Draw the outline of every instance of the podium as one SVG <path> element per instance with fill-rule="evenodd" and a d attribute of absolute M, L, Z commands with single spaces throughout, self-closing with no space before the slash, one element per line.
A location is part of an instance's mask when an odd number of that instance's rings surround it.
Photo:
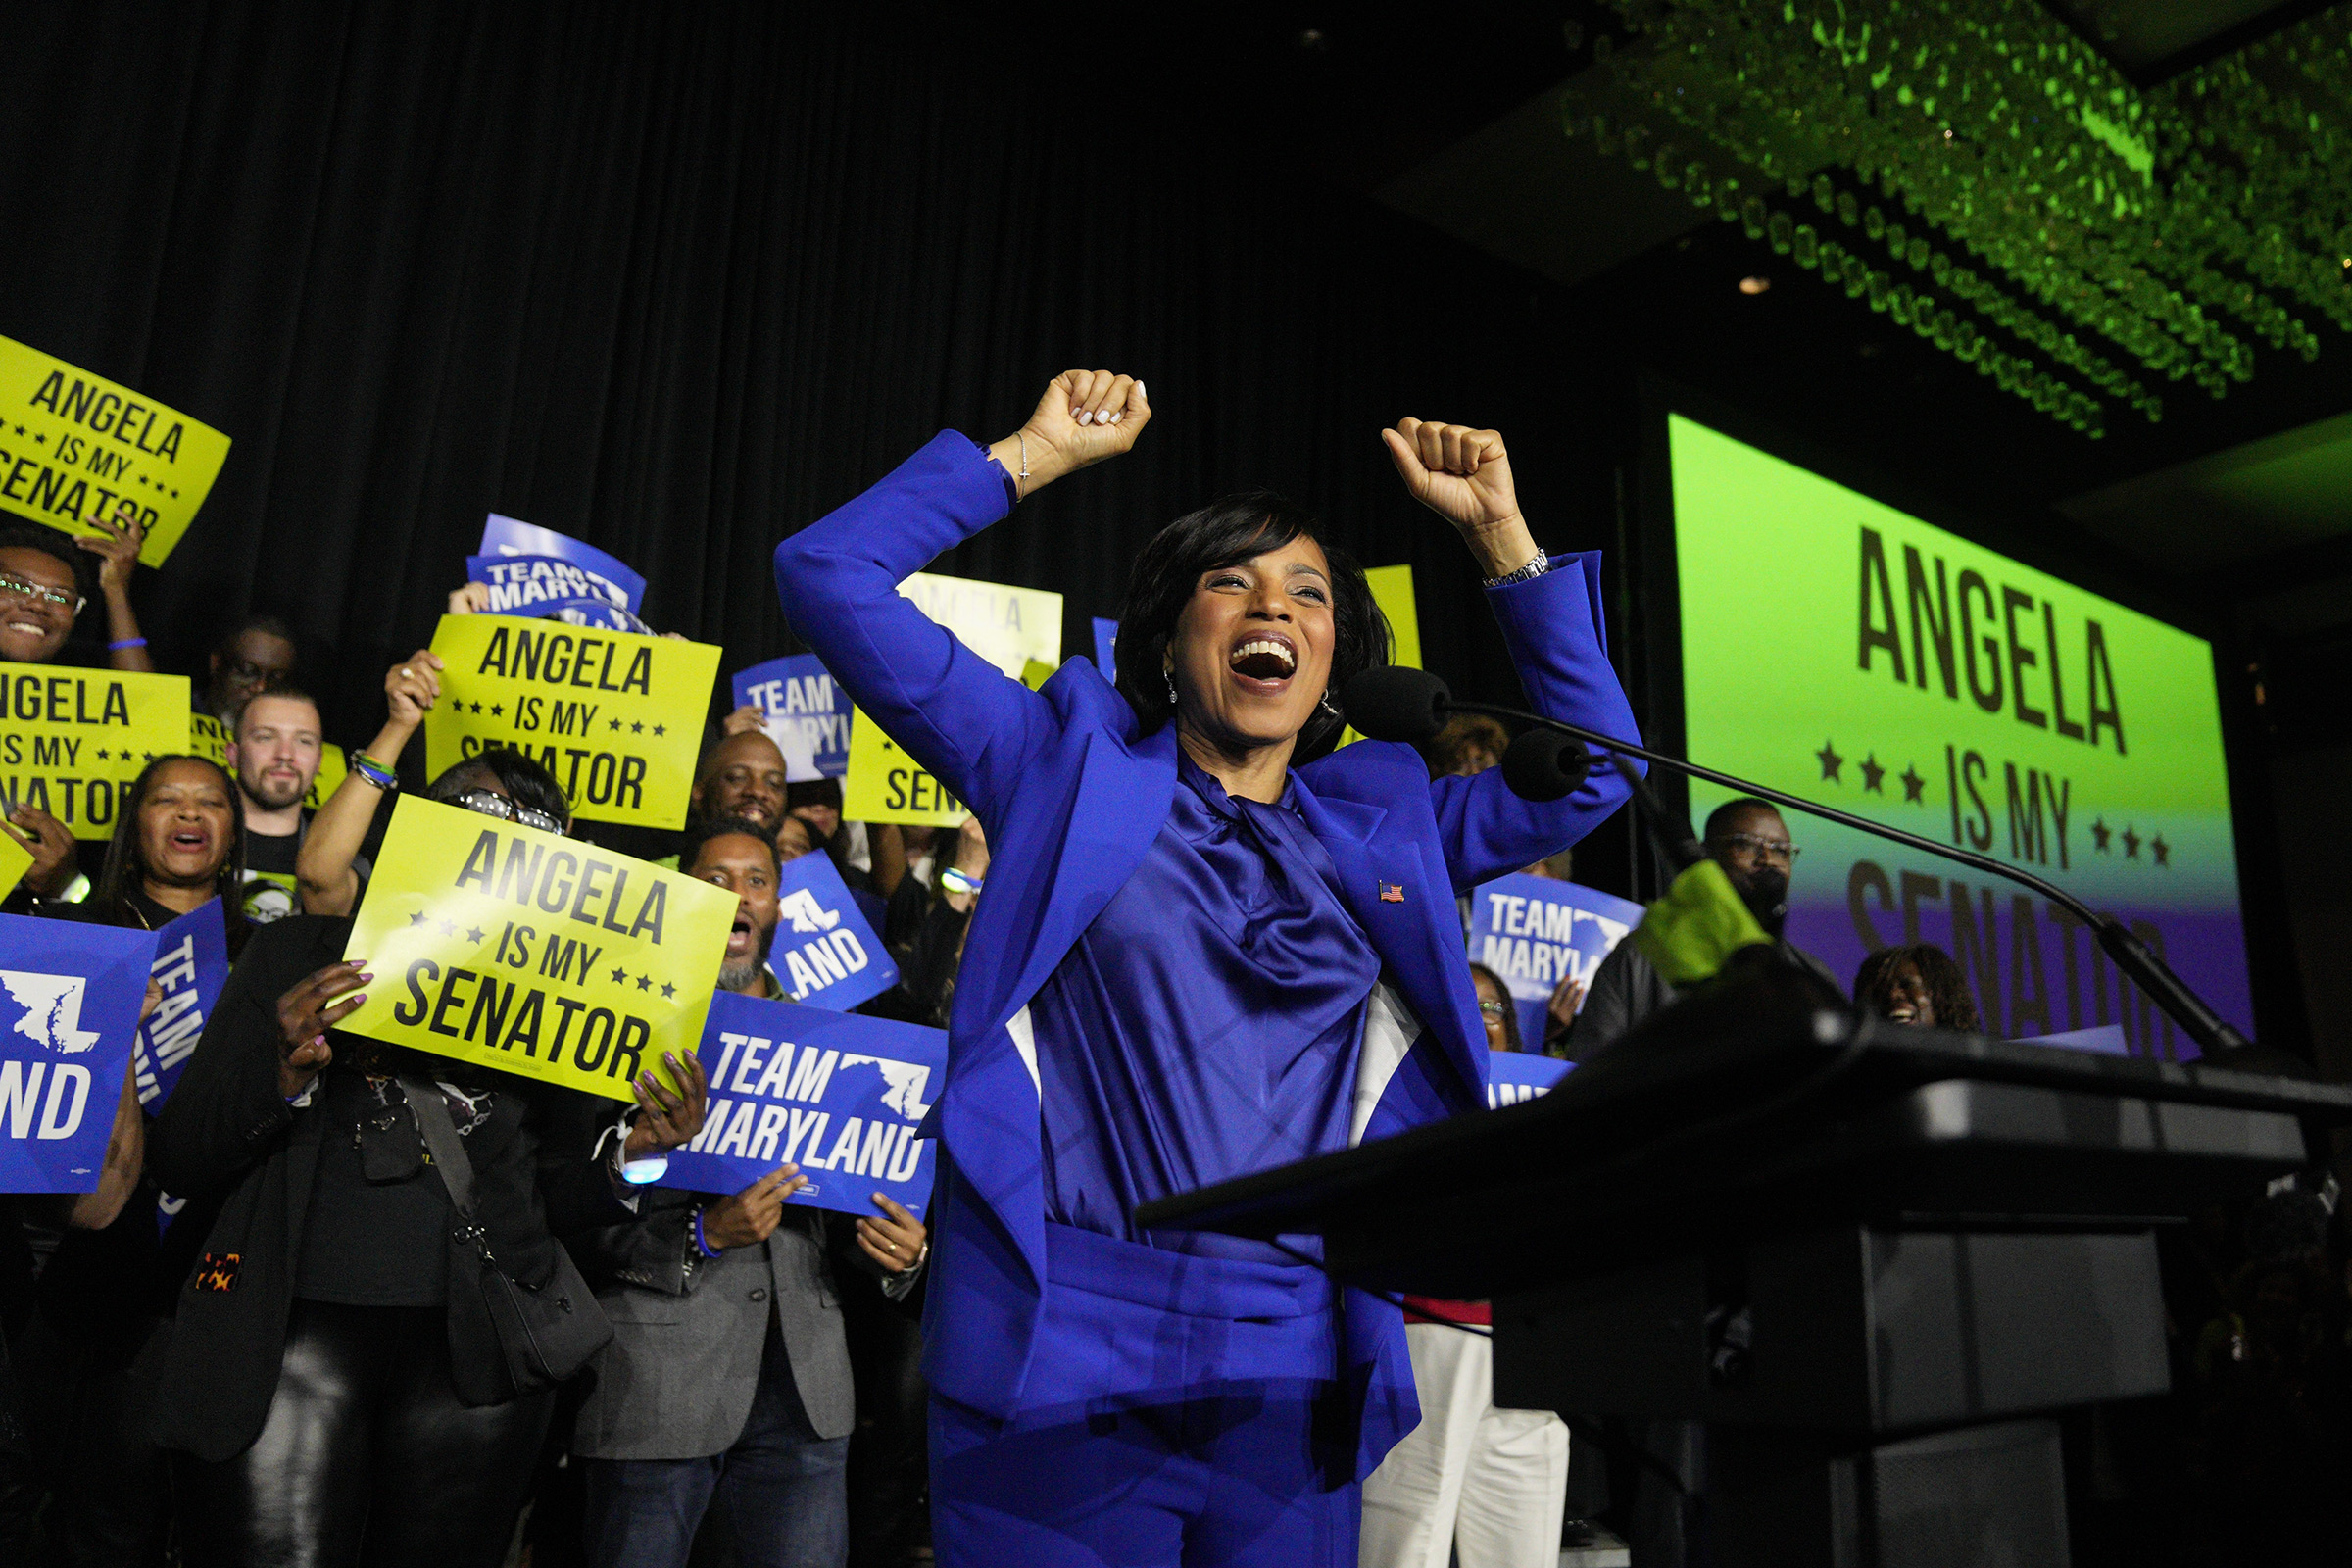
<path fill-rule="evenodd" d="M 2326 1155 L 2326 1128 L 2352 1120 L 2352 1090 L 2191 1064 L 2161 1063 L 1889 1024 L 1855 1012 L 1761 952 L 1580 1066 L 1547 1096 L 1144 1205 L 1140 1225 L 1292 1240 L 1319 1235 L 1332 1274 L 1365 1290 L 1494 1300 L 1494 1400 L 1506 1406 L 1704 1423 L 1704 1508 L 1712 1563 L 1894 1568 L 2069 1560 L 2056 1411 L 2165 1391 L 2170 1380 L 2153 1231 L 2212 1202 L 2250 1195 Z"/>

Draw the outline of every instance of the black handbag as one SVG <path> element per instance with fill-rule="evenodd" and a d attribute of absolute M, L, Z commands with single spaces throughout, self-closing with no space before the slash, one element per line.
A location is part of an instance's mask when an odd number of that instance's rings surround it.
<path fill-rule="evenodd" d="M 476 1220 L 473 1168 L 438 1088 L 422 1078 L 403 1074 L 399 1080 L 425 1147 L 444 1183 L 457 1216 L 452 1274 L 452 1290 L 461 1289 L 457 1259 L 468 1253 L 479 1262 L 474 1292 L 500 1348 L 512 1397 L 560 1384 L 574 1376 L 615 1333 L 561 1240 L 555 1246 L 556 1265 L 549 1278 L 537 1286 L 514 1278 L 493 1255 L 486 1229 Z"/>

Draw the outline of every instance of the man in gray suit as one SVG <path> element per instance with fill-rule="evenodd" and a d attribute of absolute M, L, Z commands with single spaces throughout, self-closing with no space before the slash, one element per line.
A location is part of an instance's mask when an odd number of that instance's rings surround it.
<path fill-rule="evenodd" d="M 599 1568 L 684 1568 L 705 1511 L 721 1494 L 742 1568 L 840 1568 L 847 1558 L 846 1454 L 855 1419 L 852 1381 L 831 1252 L 845 1227 L 825 1211 L 785 1202 L 807 1180 L 789 1163 L 730 1197 L 647 1187 L 637 1220 L 568 1240 L 616 1333 L 593 1363 L 594 1384 L 578 1415 L 571 1451 L 583 1461 L 588 1560 Z M 779 915 L 777 852 L 767 825 L 724 816 L 689 827 L 680 850 L 680 869 L 737 894 L 740 905 L 719 977 L 720 989 L 776 1000 L 783 992 L 765 962 Z M 910 1292 L 927 1251 L 923 1226 L 902 1207 L 878 1197 L 885 1215 L 856 1221 L 856 1246 L 894 1298 Z"/>

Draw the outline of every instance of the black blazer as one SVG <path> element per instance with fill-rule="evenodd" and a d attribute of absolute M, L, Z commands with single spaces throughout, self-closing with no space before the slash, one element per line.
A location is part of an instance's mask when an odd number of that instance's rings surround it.
<path fill-rule="evenodd" d="M 242 1451 L 258 1437 L 274 1396 L 324 1125 L 320 1110 L 288 1106 L 278 1085 L 277 999 L 297 982 L 341 958 L 351 923 L 346 917 L 295 916 L 263 927 L 250 939 L 172 1095 L 148 1135 L 147 1169 L 168 1193 L 220 1201 L 200 1256 L 181 1286 L 157 1404 L 155 1435 L 160 1444 L 217 1462 Z M 403 1053 L 388 1066 L 493 1091 L 488 1119 L 465 1139 L 476 1175 L 477 1216 L 507 1272 L 534 1287 L 553 1275 L 560 1245 L 553 1232 L 630 1218 L 593 1148 L 597 1130 L 614 1119 L 617 1103 L 443 1058 Z M 514 1396 L 475 1282 L 479 1263 L 451 1238 L 449 1340 L 455 1390 L 468 1405 L 494 1404 Z M 385 1048 L 336 1031 L 332 1071 L 350 1071 L 359 1054 Z"/>

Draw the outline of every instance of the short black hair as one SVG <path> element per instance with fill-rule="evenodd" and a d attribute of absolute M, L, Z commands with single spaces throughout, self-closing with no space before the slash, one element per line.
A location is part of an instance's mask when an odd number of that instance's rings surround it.
<path fill-rule="evenodd" d="M 94 562 L 90 554 L 79 549 L 68 535 L 59 530 L 38 524 L 10 522 L 0 525 L 0 549 L 29 549 L 48 554 L 65 565 L 73 577 L 77 595 L 85 600 L 91 595 Z"/>
<path fill-rule="evenodd" d="M 225 858 L 214 875 L 215 891 L 221 901 L 226 937 L 232 952 L 241 947 L 245 934 L 242 890 L 245 878 L 245 830 L 236 782 L 223 765 L 208 758 L 182 754 L 161 756 L 145 765 L 128 788 L 121 793 L 117 817 L 89 906 L 111 924 L 129 925 L 136 919 L 127 899 L 132 891 L 142 891 L 147 867 L 137 819 L 158 771 L 173 763 L 192 762 L 217 772 L 229 801 L 229 826 Z"/>
<path fill-rule="evenodd" d="M 1155 734 L 1174 714 L 1162 666 L 1176 623 L 1203 573 L 1242 563 L 1304 537 L 1321 546 L 1331 566 L 1335 638 L 1328 691 L 1337 691 L 1357 673 L 1391 662 L 1391 633 L 1359 564 L 1324 536 L 1318 518 L 1292 500 L 1271 491 L 1253 491 L 1223 497 L 1169 523 L 1148 544 L 1135 563 L 1120 618 L 1121 649 L 1115 685 L 1137 715 L 1141 734 Z M 1308 762 L 1335 748 L 1347 726 L 1334 708 L 1318 705 L 1298 737 L 1293 763 Z"/>
<path fill-rule="evenodd" d="M 754 839 L 769 849 L 772 861 L 780 871 L 781 862 L 773 832 L 749 819 L 739 816 L 719 814 L 694 818 L 688 822 L 679 839 L 677 865 L 681 872 L 689 872 L 704 846 L 718 837 L 739 835 Z"/>
<path fill-rule="evenodd" d="M 1752 796 L 1736 798 L 1716 808 L 1706 819 L 1702 836 L 1708 840 L 1715 839 L 1735 815 L 1751 810 L 1762 810 L 1780 814 L 1779 808 L 1773 803 Z"/>
<path fill-rule="evenodd" d="M 288 680 L 267 684 L 231 707 L 223 721 L 228 740 L 235 741 L 240 737 L 243 716 L 254 702 L 266 698 L 301 701 L 308 703 L 322 715 L 322 710 L 314 695 Z"/>
<path fill-rule="evenodd" d="M 1891 988 L 1903 963 L 1916 967 L 1935 1012 L 1936 1028 L 1951 1030 L 1979 1031 L 1984 1027 L 1977 1004 L 1970 994 L 1964 971 L 1948 954 L 1934 944 L 1921 943 L 1881 949 L 1867 956 L 1857 973 L 1852 994 L 1857 1003 L 1882 1014 L 1890 1001 Z"/>
<path fill-rule="evenodd" d="M 492 748 L 451 765 L 428 785 L 423 798 L 446 804 L 493 779 L 518 806 L 535 809 L 569 825 L 573 813 L 564 789 L 542 765 L 521 752 L 507 748 Z"/>

